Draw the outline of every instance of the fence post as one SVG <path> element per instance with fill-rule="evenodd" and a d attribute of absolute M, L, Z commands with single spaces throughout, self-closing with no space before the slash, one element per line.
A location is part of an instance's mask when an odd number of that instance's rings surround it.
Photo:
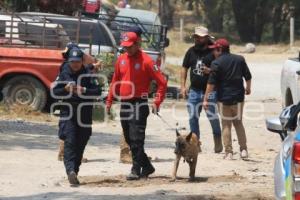
<path fill-rule="evenodd" d="M 291 49 L 294 45 L 295 39 L 295 23 L 294 12 L 295 8 L 296 7 L 292 6 L 290 8 L 291 17 L 290 18 L 290 47 Z"/>
<path fill-rule="evenodd" d="M 180 18 L 180 41 L 183 42 L 184 33 L 182 32 L 184 32 L 183 28 L 184 24 L 184 19 L 182 18 Z"/>

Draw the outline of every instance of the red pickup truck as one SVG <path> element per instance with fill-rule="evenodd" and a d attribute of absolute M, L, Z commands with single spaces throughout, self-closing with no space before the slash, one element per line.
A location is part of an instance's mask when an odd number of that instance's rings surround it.
<path fill-rule="evenodd" d="M 48 100 L 49 91 L 51 84 L 57 76 L 62 60 L 61 50 L 38 49 L 30 48 L 22 48 L 0 47 L 0 86 L 5 97 L 9 104 L 17 103 L 23 105 L 28 105 L 37 110 L 42 110 L 45 106 Z"/>
<path fill-rule="evenodd" d="M 51 102 L 50 90 L 51 84 L 56 78 L 63 60 L 61 52 L 69 41 L 74 41 L 87 53 L 94 55 L 98 55 L 102 53 L 114 53 L 115 41 L 111 32 L 106 25 L 96 20 L 81 18 L 54 15 L 51 19 L 51 15 L 44 16 L 15 13 L 15 14 L 0 14 L 0 90 L 3 94 L 5 102 L 11 105 L 15 104 L 28 105 L 35 110 L 43 110 L 48 102 Z"/>

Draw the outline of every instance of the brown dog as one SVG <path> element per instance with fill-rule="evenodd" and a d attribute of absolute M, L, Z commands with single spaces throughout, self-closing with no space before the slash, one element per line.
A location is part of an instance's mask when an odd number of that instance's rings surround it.
<path fill-rule="evenodd" d="M 176 131 L 176 135 L 177 135 L 175 151 L 176 157 L 174 164 L 174 168 L 173 172 L 172 179 L 171 181 L 175 181 L 178 168 L 181 157 L 183 157 L 186 162 L 188 163 L 190 168 L 189 181 L 194 181 L 195 177 L 195 171 L 197 163 L 197 159 L 200 147 L 200 143 L 196 135 L 197 134 L 191 133 L 187 135 L 180 135 L 180 134 L 177 129 Z"/>

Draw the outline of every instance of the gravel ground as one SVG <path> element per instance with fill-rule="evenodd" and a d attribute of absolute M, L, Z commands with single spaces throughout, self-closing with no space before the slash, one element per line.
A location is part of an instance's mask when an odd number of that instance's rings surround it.
<path fill-rule="evenodd" d="M 160 119 L 153 115 L 149 116 L 146 141 L 146 151 L 153 159 L 153 163 L 156 168 L 156 173 L 147 180 L 142 180 L 135 182 L 125 182 L 125 176 L 129 171 L 130 165 L 119 163 L 119 143 L 121 128 L 118 121 L 106 123 L 97 123 L 93 125 L 93 134 L 86 149 L 85 156 L 89 161 L 83 164 L 78 178 L 82 183 L 81 187 L 72 188 L 68 185 L 62 162 L 57 161 L 58 140 L 57 135 L 57 119 L 44 121 L 31 119 L 11 119 L 7 116 L 0 116 L 0 200 L 30 200 L 53 199 L 57 200 L 92 199 L 171 199 L 204 200 L 273 199 L 273 165 L 274 159 L 280 148 L 280 139 L 278 135 L 266 131 L 264 121 L 266 117 L 277 115 L 281 111 L 280 90 L 279 86 L 281 66 L 284 60 L 284 56 L 280 55 L 275 58 L 263 55 L 249 56 L 249 66 L 253 76 L 253 94 L 247 98 L 244 121 L 247 133 L 250 158 L 245 161 L 239 159 L 237 139 L 233 130 L 235 156 L 233 161 L 223 161 L 223 154 L 214 154 L 211 128 L 204 114 L 200 118 L 203 151 L 199 156 L 196 172 L 197 180 L 193 183 L 188 183 L 188 164 L 181 162 L 178 171 L 179 180 L 173 184 L 169 182 L 175 156 L 173 152 L 175 139 L 175 132 L 169 129 Z M 165 103 L 161 112 L 163 117 L 171 124 L 178 122 L 181 126 L 188 128 L 187 113 L 184 101 L 177 102 L 171 101 Z M 170 58 L 168 62 L 174 62 Z"/>

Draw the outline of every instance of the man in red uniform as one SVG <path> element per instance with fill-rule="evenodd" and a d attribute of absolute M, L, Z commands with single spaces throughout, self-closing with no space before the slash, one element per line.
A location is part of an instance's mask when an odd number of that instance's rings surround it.
<path fill-rule="evenodd" d="M 148 98 L 148 94 L 151 81 L 155 80 L 158 86 L 157 93 L 152 106 L 152 113 L 157 114 L 160 106 L 165 97 L 167 82 L 165 78 L 161 73 L 159 68 L 149 56 L 140 49 L 139 38 L 135 32 L 128 32 L 123 35 L 121 46 L 125 48 L 125 53 L 119 56 L 118 60 L 116 61 L 114 74 L 106 104 L 108 113 L 110 113 L 113 97 L 120 99 L 121 103 L 121 108 L 120 113 L 121 123 L 125 138 L 126 141 L 130 147 L 132 154 L 133 165 L 132 166 L 131 173 L 127 176 L 127 180 L 137 180 L 142 177 L 147 177 L 155 171 L 155 169 L 152 165 L 147 155 L 144 151 L 145 130 L 149 113 Z"/>

